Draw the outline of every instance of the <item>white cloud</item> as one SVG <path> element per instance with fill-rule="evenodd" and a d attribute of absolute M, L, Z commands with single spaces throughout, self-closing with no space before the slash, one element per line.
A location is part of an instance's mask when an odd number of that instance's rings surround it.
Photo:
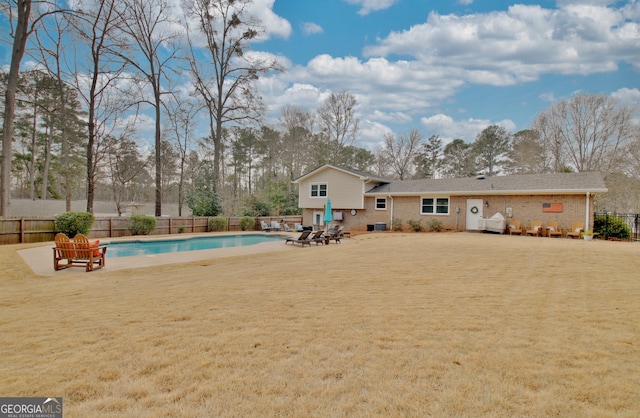
<path fill-rule="evenodd" d="M 637 88 L 630 89 L 628 88 L 622 88 L 612 93 L 611 96 L 627 106 L 633 106 L 640 107 L 640 90 Z"/>
<path fill-rule="evenodd" d="M 274 36 L 281 37 L 285 39 L 288 39 L 292 31 L 291 25 L 289 21 L 279 16 L 273 12 L 273 7 L 275 0 L 254 0 L 250 5 L 251 9 L 250 10 L 253 15 L 259 17 L 260 22 L 264 27 L 268 38 Z"/>
<path fill-rule="evenodd" d="M 366 15 L 372 12 L 386 9 L 394 5 L 398 0 L 345 0 L 350 4 L 355 5 L 359 5 L 362 7 L 357 13 L 361 15 Z"/>
<path fill-rule="evenodd" d="M 637 23 L 628 21 L 624 10 L 592 5 L 577 5 L 573 4 L 561 9 L 544 9 L 540 6 L 512 5 L 507 11 L 459 16 L 431 13 L 425 23 L 416 25 L 407 30 L 391 33 L 376 45 L 365 48 L 364 55 L 370 57 L 410 56 L 426 65 L 434 65 L 453 68 L 467 82 L 497 85 L 509 85 L 535 80 L 545 73 L 578 74 L 587 74 L 617 70 L 618 60 L 625 60 L 640 66 L 640 55 L 636 53 L 640 44 L 640 28 Z"/>
<path fill-rule="evenodd" d="M 547 93 L 543 93 L 538 96 L 542 101 L 549 102 L 553 102 L 556 100 L 555 95 L 553 92 L 545 92 Z"/>
<path fill-rule="evenodd" d="M 505 120 L 497 122 L 481 119 L 476 119 L 470 118 L 466 120 L 455 120 L 450 116 L 441 113 L 428 117 L 421 118 L 421 124 L 428 135 L 439 135 L 443 141 L 443 146 L 455 139 L 461 139 L 469 143 L 474 141 L 478 133 L 487 127 L 493 125 L 498 125 L 504 127 L 507 131 L 511 132 L 515 130 L 515 124 L 510 120 Z"/>
<path fill-rule="evenodd" d="M 319 25 L 315 23 L 311 22 L 306 22 L 302 24 L 302 32 L 306 35 L 318 34 L 323 33 L 323 28 Z"/>
<path fill-rule="evenodd" d="M 472 4 L 474 0 L 458 0 L 458 3 L 464 5 L 468 5 Z"/>

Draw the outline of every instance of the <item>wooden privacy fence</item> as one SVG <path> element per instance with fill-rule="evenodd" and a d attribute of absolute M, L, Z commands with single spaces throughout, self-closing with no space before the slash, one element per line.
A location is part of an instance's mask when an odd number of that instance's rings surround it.
<path fill-rule="evenodd" d="M 53 241 L 55 235 L 54 218 L 35 218 L 24 217 L 20 218 L 0 219 L 0 245 L 26 243 L 33 243 Z M 209 217 L 161 217 L 156 219 L 156 228 L 148 235 L 162 235 L 184 233 L 200 233 L 208 231 L 208 223 Z M 128 217 L 97 217 L 89 234 L 90 238 L 104 238 L 132 236 L 127 227 Z M 295 216 L 265 217 L 256 218 L 255 230 L 260 230 L 260 221 L 270 222 L 275 221 L 287 224 L 292 227 L 296 223 L 302 223 L 302 216 L 296 215 Z M 241 231 L 239 224 L 241 217 L 227 217 L 227 231 Z"/>

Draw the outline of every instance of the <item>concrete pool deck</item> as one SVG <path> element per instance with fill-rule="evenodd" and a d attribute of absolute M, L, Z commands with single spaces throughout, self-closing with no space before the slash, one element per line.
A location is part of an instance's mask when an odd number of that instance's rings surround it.
<path fill-rule="evenodd" d="M 110 258 L 108 249 L 106 255 L 106 264 L 104 268 L 90 272 L 92 274 L 98 274 L 102 272 L 149 267 L 169 264 L 184 263 L 208 259 L 264 253 L 268 252 L 289 251 L 304 248 L 305 252 L 309 247 L 302 247 L 296 244 L 288 245 L 284 243 L 286 238 L 299 236 L 298 233 L 291 234 L 285 233 L 265 233 L 269 236 L 277 235 L 282 237 L 282 241 L 275 241 L 243 246 L 178 252 L 125 257 L 114 257 Z M 53 257 L 52 248 L 56 245 L 52 242 L 45 242 L 40 246 L 16 251 L 22 258 L 35 274 L 43 276 L 56 276 L 68 274 L 87 274 L 84 268 L 80 267 L 69 268 L 57 271 L 53 270 Z M 184 239 L 207 236 L 223 236 L 261 233 L 254 231 L 249 232 L 217 233 L 209 233 L 151 236 L 140 236 L 116 238 L 100 238 L 101 243 L 129 241 L 148 241 L 172 239 Z M 311 249 L 317 246 L 312 244 Z"/>

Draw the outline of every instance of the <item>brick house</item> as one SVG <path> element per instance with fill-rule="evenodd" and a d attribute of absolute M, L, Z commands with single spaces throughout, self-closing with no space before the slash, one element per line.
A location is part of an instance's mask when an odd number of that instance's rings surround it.
<path fill-rule="evenodd" d="M 459 231 L 464 230 L 471 231 L 478 230 L 479 218 L 487 218 L 499 212 L 508 220 L 518 219 L 524 227 L 530 225 L 532 221 L 556 221 L 561 229 L 570 229 L 572 222 L 583 221 L 587 230 L 593 227 L 593 194 L 608 192 L 603 176 L 597 172 L 522 175 L 487 177 L 428 179 L 397 181 L 385 179 L 366 173 L 332 165 L 324 165 L 293 181 L 299 185 L 299 206 L 303 211 L 304 225 L 324 226 L 323 217 L 326 203 L 329 198 L 332 204 L 334 223 L 352 230 L 390 229 L 397 218 L 405 224 L 410 220 L 421 221 L 424 226 L 432 219 L 437 219 L 446 229 Z"/>

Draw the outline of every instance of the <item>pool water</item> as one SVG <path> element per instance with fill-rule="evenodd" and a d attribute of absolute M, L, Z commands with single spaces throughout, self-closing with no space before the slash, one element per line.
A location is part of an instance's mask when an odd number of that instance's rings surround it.
<path fill-rule="evenodd" d="M 108 243 L 107 257 L 122 257 L 157 254 L 210 249 L 215 249 L 232 247 L 253 245 L 261 243 L 284 240 L 281 236 L 269 236 L 258 234 L 206 237 L 199 237 L 184 239 L 143 241 L 139 240 L 134 241 L 112 242 Z"/>

